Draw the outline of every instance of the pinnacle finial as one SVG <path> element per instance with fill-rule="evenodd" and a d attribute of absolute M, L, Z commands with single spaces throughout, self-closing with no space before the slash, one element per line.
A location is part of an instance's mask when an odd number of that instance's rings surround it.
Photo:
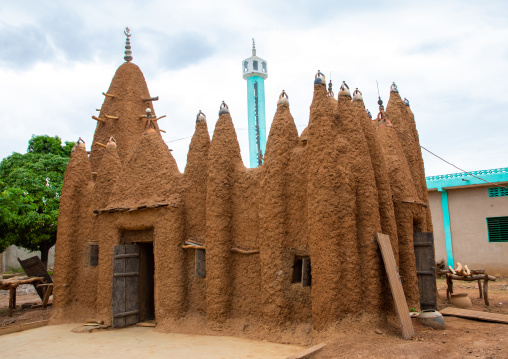
<path fill-rule="evenodd" d="M 230 114 L 229 109 L 227 105 L 223 100 L 220 106 L 219 115 L 219 116 L 223 114 Z"/>
<path fill-rule="evenodd" d="M 206 116 L 200 109 L 196 117 L 196 123 L 203 122 L 207 123 L 206 122 Z"/>
<path fill-rule="evenodd" d="M 328 97 L 334 97 L 334 93 L 332 89 L 332 80 L 330 79 L 328 86 Z"/>
<path fill-rule="evenodd" d="M 255 56 L 256 56 L 255 40 L 256 39 L 252 38 L 252 55 Z"/>
<path fill-rule="evenodd" d="M 351 96 L 350 89 L 349 91 L 349 86 L 347 85 L 345 81 L 343 81 L 340 87 L 339 94 L 337 95 L 342 96 Z"/>
<path fill-rule="evenodd" d="M 377 128 L 384 126 L 389 127 L 393 127 L 388 115 L 386 113 L 384 109 L 383 102 L 380 96 L 378 98 L 379 111 L 378 115 L 376 119 L 374 119 L 378 121 L 378 125 Z"/>
<path fill-rule="evenodd" d="M 326 82 L 324 74 L 319 70 L 318 70 L 315 76 L 314 84 L 322 84 L 326 86 Z"/>
<path fill-rule="evenodd" d="M 72 149 L 72 152 L 74 152 L 74 150 L 78 147 L 85 148 L 86 150 L 86 146 L 84 141 L 80 136 L 79 138 L 74 145 Z"/>
<path fill-rule="evenodd" d="M 363 100 L 362 92 L 361 92 L 357 87 L 353 93 L 353 101 L 356 101 Z"/>
<path fill-rule="evenodd" d="M 130 30 L 127 26 L 124 31 L 124 33 L 126 37 L 125 53 L 124 60 L 127 62 L 129 62 L 133 60 L 132 54 L 130 42 L 130 36 L 131 38 Z"/>
<path fill-rule="evenodd" d="M 279 99 L 277 103 L 277 105 L 289 105 L 288 96 L 284 89 L 283 91 L 282 89 L 281 95 L 280 93 Z"/>

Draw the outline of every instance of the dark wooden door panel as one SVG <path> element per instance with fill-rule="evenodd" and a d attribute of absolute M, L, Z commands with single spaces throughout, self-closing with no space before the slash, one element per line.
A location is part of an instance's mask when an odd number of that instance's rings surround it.
<path fill-rule="evenodd" d="M 437 309 L 437 293 L 436 282 L 435 261 L 433 232 L 416 232 L 413 236 L 415 255 L 420 296 L 420 304 L 422 310 L 429 309 Z"/>
<path fill-rule="evenodd" d="M 139 322 L 139 247 L 136 245 L 122 245 L 114 247 L 113 264 L 113 291 L 112 295 L 113 313 L 113 327 L 123 327 L 134 324 Z"/>

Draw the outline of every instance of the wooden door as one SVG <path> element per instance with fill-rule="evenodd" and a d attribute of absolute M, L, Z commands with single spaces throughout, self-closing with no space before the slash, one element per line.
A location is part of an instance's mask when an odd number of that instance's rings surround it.
<path fill-rule="evenodd" d="M 432 232 L 418 232 L 413 235 L 418 281 L 420 296 L 420 304 L 422 310 L 429 309 L 437 309 L 437 294 L 436 281 L 435 260 L 433 234 Z"/>
<path fill-rule="evenodd" d="M 113 281 L 112 300 L 113 322 L 113 327 L 123 327 L 135 324 L 139 322 L 139 247 L 136 245 L 120 245 L 114 247 L 113 264 Z"/>

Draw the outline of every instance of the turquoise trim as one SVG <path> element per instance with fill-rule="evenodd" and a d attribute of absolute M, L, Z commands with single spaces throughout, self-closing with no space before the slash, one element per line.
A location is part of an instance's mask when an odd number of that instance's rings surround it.
<path fill-rule="evenodd" d="M 266 131 L 265 108 L 264 78 L 259 76 L 252 76 L 247 78 L 248 115 L 248 125 L 249 147 L 250 167 L 254 168 L 258 166 L 257 161 L 257 150 L 255 124 L 256 121 L 255 116 L 255 106 L 254 83 L 258 82 L 258 116 L 260 135 L 260 146 L 262 154 L 264 157 L 266 146 Z"/>
<path fill-rule="evenodd" d="M 445 242 L 447 258 L 447 265 L 454 267 L 453 250 L 452 246 L 451 229 L 450 222 L 449 209 L 447 191 L 441 188 L 437 189 L 441 192 L 442 207 L 443 217 L 444 232 L 445 236 Z"/>
<path fill-rule="evenodd" d="M 457 173 L 426 177 L 427 189 L 433 189 L 455 187 L 482 184 L 487 184 L 486 182 L 474 177 L 469 174 L 462 172 L 464 173 Z M 492 183 L 508 182 L 508 168 L 500 168 L 496 169 L 475 171 L 471 171 L 470 173 Z"/>

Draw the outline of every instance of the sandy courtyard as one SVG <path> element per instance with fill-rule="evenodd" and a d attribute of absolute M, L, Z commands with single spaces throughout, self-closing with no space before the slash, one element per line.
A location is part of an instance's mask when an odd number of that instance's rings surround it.
<path fill-rule="evenodd" d="M 176 334 L 164 334 L 155 332 L 153 328 L 139 327 L 130 327 L 118 330 L 108 330 L 91 333 L 74 333 L 70 331 L 81 324 L 66 324 L 64 325 L 49 326 L 7 335 L 0 337 L 1 355 L 2 359 L 21 358 L 119 358 L 123 359 L 132 358 L 149 358 L 196 359 L 263 358 L 270 359 L 285 358 L 302 350 L 303 347 L 228 337 L 219 337 Z"/>

